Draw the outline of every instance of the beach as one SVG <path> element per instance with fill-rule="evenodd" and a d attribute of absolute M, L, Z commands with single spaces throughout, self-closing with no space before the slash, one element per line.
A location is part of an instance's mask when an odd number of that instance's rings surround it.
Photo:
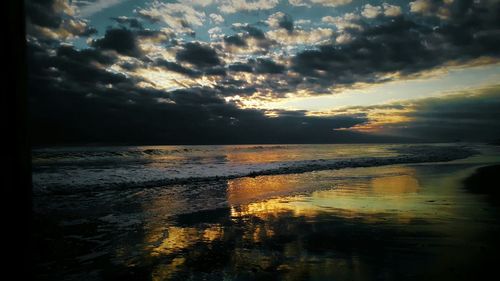
<path fill-rule="evenodd" d="M 361 145 L 259 146 L 147 148 L 124 148 L 80 150 L 74 148 L 61 150 L 43 150 L 34 152 L 34 207 L 35 217 L 34 246 L 35 272 L 38 280 L 370 280 L 473 280 L 494 272 L 499 245 L 500 226 L 499 207 L 482 186 L 491 184 L 476 178 L 491 178 L 491 172 L 485 177 L 483 168 L 500 164 L 500 148 L 484 145 L 439 144 L 433 145 Z M 127 165 L 117 163 L 118 158 L 129 161 Z"/>

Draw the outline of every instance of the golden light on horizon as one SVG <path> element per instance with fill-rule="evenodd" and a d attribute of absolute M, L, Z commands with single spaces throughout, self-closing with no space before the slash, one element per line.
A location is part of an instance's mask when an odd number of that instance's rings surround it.
<path fill-rule="evenodd" d="M 401 124 L 408 122 L 410 122 L 415 119 L 408 116 L 408 114 L 414 112 L 412 108 L 407 108 L 403 109 L 376 109 L 372 111 L 368 111 L 367 114 L 368 122 L 361 124 L 356 125 L 352 127 L 345 129 L 341 129 L 339 130 L 358 131 L 356 132 L 374 133 L 383 132 L 385 128 L 396 125 Z"/>

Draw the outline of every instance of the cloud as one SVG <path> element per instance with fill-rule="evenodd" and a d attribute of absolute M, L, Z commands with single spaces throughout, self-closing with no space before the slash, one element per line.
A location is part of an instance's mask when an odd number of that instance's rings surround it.
<path fill-rule="evenodd" d="M 329 24 L 334 25 L 338 31 L 342 32 L 345 30 L 362 30 L 363 28 L 361 25 L 360 21 L 359 21 L 361 17 L 359 15 L 352 13 L 347 13 L 342 16 L 333 17 L 331 16 L 326 16 L 321 19 L 322 22 Z"/>
<path fill-rule="evenodd" d="M 432 1 L 430 0 L 417 0 L 409 3 L 411 12 L 420 13 L 425 13 L 430 12 L 432 8 L 434 5 Z"/>
<path fill-rule="evenodd" d="M 277 6 L 279 2 L 278 0 L 254 0 L 256 1 L 250 0 L 221 0 L 219 6 L 219 10 L 223 13 L 229 14 L 238 12 L 243 11 L 251 11 L 268 10 L 273 8 Z"/>
<path fill-rule="evenodd" d="M 294 24 L 293 20 L 291 16 L 282 12 L 278 12 L 269 16 L 265 23 L 267 23 L 269 27 L 276 29 L 277 28 L 282 28 L 290 32 L 294 30 Z"/>
<path fill-rule="evenodd" d="M 349 4 L 353 1 L 351 0 L 288 0 L 289 4 L 293 6 L 297 6 L 302 7 L 300 6 L 306 7 L 310 7 L 313 5 L 319 5 L 327 7 L 336 7 L 345 5 Z"/>
<path fill-rule="evenodd" d="M 284 29 L 272 30 L 267 32 L 268 38 L 281 44 L 289 46 L 302 44 L 303 45 L 314 45 L 331 39 L 334 33 L 332 29 L 326 28 L 314 28 L 309 30 L 297 29 L 291 32 Z"/>
<path fill-rule="evenodd" d="M 369 18 L 374 18 L 378 16 L 382 13 L 382 8 L 378 6 L 373 6 L 369 4 L 366 4 L 363 8 L 362 13 L 361 13 L 364 17 Z"/>
<path fill-rule="evenodd" d="M 168 61 L 161 59 L 160 59 L 155 62 L 155 66 L 159 66 L 171 71 L 173 71 L 191 77 L 198 77 L 202 74 L 200 73 L 202 72 L 188 68 L 187 68 L 177 63 Z"/>
<path fill-rule="evenodd" d="M 224 42 L 226 42 L 228 44 L 240 47 L 243 47 L 247 46 L 246 42 L 247 41 L 240 36 L 238 35 L 232 35 L 230 36 L 225 36 L 224 38 Z"/>
<path fill-rule="evenodd" d="M 206 17 L 205 13 L 198 11 L 191 6 L 178 3 L 165 3 L 157 1 L 153 1 L 148 7 L 137 11 L 138 15 L 152 22 L 160 22 L 165 24 L 172 28 L 177 29 L 180 31 L 186 31 L 192 26 L 202 26 Z"/>
<path fill-rule="evenodd" d="M 241 72 L 246 72 L 251 73 L 255 70 L 254 69 L 253 65 L 248 64 L 244 63 L 236 63 L 228 66 L 228 67 L 230 71 Z"/>
<path fill-rule="evenodd" d="M 104 37 L 93 41 L 92 45 L 97 48 L 107 50 L 113 50 L 120 54 L 133 57 L 138 57 L 142 56 L 142 52 L 138 46 L 136 34 L 130 30 L 123 28 L 119 28 L 115 29 L 108 29 L 106 32 Z"/>
<path fill-rule="evenodd" d="M 134 18 L 133 18 L 122 16 L 118 17 L 112 17 L 111 19 L 115 21 L 120 24 L 128 24 L 130 28 L 134 28 L 143 29 L 143 27 L 141 23 L 138 19 Z"/>
<path fill-rule="evenodd" d="M 72 13 L 72 9 L 67 3 L 66 1 L 60 0 L 42 1 L 44 0 L 28 0 L 25 5 L 26 13 L 26 18 L 32 23 L 39 26 L 43 27 L 54 28 L 58 28 L 62 22 L 62 17 L 60 16 L 64 13 Z"/>
<path fill-rule="evenodd" d="M 265 35 L 263 31 L 253 26 L 248 24 L 243 24 L 245 25 L 233 25 L 233 29 L 239 31 L 239 30 L 244 31 L 246 31 L 248 36 L 257 39 L 265 39 Z"/>
<path fill-rule="evenodd" d="M 402 11 L 400 6 L 392 5 L 391 5 L 387 3 L 383 3 L 384 15 L 390 17 L 396 17 L 402 15 Z"/>
<path fill-rule="evenodd" d="M 251 53 L 256 54 L 266 54 L 272 45 L 273 46 L 276 42 L 267 38 L 265 33 L 260 29 L 255 27 L 248 24 L 233 24 L 232 28 L 239 33 L 224 37 L 225 49 L 230 53 L 238 53 L 247 54 Z"/>
<path fill-rule="evenodd" d="M 224 22 L 224 18 L 220 15 L 219 14 L 211 13 L 209 16 L 214 23 L 215 24 L 220 24 Z"/>
<path fill-rule="evenodd" d="M 368 117 L 369 121 L 351 128 L 351 130 L 366 131 L 416 138 L 431 141 L 454 141 L 458 140 L 475 141 L 491 141 L 500 138 L 500 125 L 497 121 L 500 117 L 500 85 L 455 93 L 439 97 L 427 98 L 418 100 L 404 101 L 378 106 L 351 108 L 344 111 L 352 114 L 356 112 L 362 112 Z"/>
<path fill-rule="evenodd" d="M 281 7 L 277 1 L 179 1 L 175 3 L 153 2 L 135 11 L 140 18 L 118 16 L 106 19 L 113 21 L 103 35 L 87 38 L 86 43 L 76 37 L 96 34 L 96 29 L 65 1 L 53 0 L 26 1 L 26 12 L 29 77 L 29 99 L 34 112 L 32 121 L 37 142 L 112 141 L 155 141 L 173 143 L 205 139 L 210 142 L 293 141 L 336 141 L 348 136 L 358 140 L 368 140 L 358 131 L 383 126 L 384 132 L 402 135 L 403 123 L 424 135 L 423 123 L 434 124 L 426 129 L 429 135 L 440 124 L 435 119 L 454 128 L 452 118 L 437 115 L 446 112 L 446 108 L 432 109 L 430 104 L 418 103 L 392 105 L 391 109 L 361 109 L 332 116 L 312 117 L 302 111 L 258 110 L 268 102 L 293 96 L 331 94 L 343 89 L 368 84 L 415 77 L 437 68 L 449 65 L 467 65 L 476 60 L 493 61 L 500 57 L 500 43 L 498 15 L 499 3 L 494 1 L 415 1 L 409 6 L 411 14 L 404 14 L 399 6 L 384 3 L 351 9 L 351 5 L 333 10 L 340 12 L 348 8 L 352 13 L 337 14 L 310 21 L 305 29 L 292 19 L 294 9 L 278 12 Z M 310 10 L 346 5 L 352 1 L 295 1 L 291 5 L 316 6 Z M 480 107 L 477 97 L 469 96 L 463 103 L 469 102 L 486 114 L 489 109 Z M 195 39 L 188 36 L 207 29 L 211 42 L 201 42 L 207 35 L 202 33 Z M 467 117 L 455 98 L 447 101 Z M 469 117 L 479 120 L 498 117 L 492 113 L 486 117 Z M 226 9 L 224 16 L 212 12 L 222 7 Z M 444 106 L 444 100 L 431 101 Z M 338 131 L 355 128 L 358 132 Z M 481 99 L 496 104 L 496 99 Z M 143 18 L 155 23 L 149 25 Z M 450 131 L 448 135 L 461 135 Z"/>
<path fill-rule="evenodd" d="M 198 67 L 210 67 L 219 65 L 221 62 L 215 50 L 210 47 L 211 46 L 206 45 L 196 42 L 190 42 L 185 44 L 181 50 L 177 53 L 176 58 L 177 60 L 187 62 L 192 64 Z"/>
<path fill-rule="evenodd" d="M 78 8 L 79 6 L 79 14 L 84 17 L 88 17 L 103 10 L 112 7 L 124 1 L 122 0 L 100 0 L 90 1 L 86 0 L 88 1 L 74 1 L 74 3 Z"/>
<path fill-rule="evenodd" d="M 179 0 L 176 2 L 178 2 L 185 5 L 194 6 L 206 7 L 214 3 L 217 0 Z"/>
<path fill-rule="evenodd" d="M 259 58 L 258 60 L 257 58 L 257 63 L 255 68 L 257 73 L 264 73 L 275 74 L 282 73 L 285 69 L 286 68 L 282 65 L 278 64 L 271 60 L 267 59 L 263 59 Z"/>
<path fill-rule="evenodd" d="M 448 18 L 462 14 L 472 6 L 473 1 L 463 0 L 459 0 L 455 1 L 451 0 L 417 0 L 410 3 L 410 12 L 426 16 L 433 16 L 438 17 L 442 19 L 448 19 Z M 490 1 L 485 1 L 487 6 Z"/>
<path fill-rule="evenodd" d="M 384 3 L 380 6 L 375 6 L 368 4 L 364 6 L 361 14 L 366 18 L 375 18 L 379 16 L 383 15 L 387 17 L 394 17 L 401 16 L 402 12 L 401 7 L 395 5 L 387 4 L 389 3 Z"/>
<path fill-rule="evenodd" d="M 288 0 L 289 4 L 293 6 L 297 6 L 301 7 L 302 6 L 308 7 L 311 5 L 309 5 L 307 0 Z"/>
<path fill-rule="evenodd" d="M 367 136 L 358 133 L 334 131 L 339 128 L 348 128 L 367 121 L 366 119 L 357 115 L 347 115 L 328 117 L 312 117 L 304 115 L 305 112 L 277 111 L 274 118 L 267 116 L 265 111 L 238 108 L 236 104 L 226 101 L 218 88 L 195 87 L 170 92 L 137 86 L 137 81 L 106 70 L 108 66 L 114 64 L 117 58 L 100 49 L 86 49 L 79 51 L 67 46 L 56 50 L 56 56 L 51 55 L 51 50 L 39 45 L 29 44 L 27 52 L 31 63 L 28 70 L 29 82 L 30 124 L 33 144 L 90 143 L 100 142 L 109 143 L 198 143 L 317 142 L 344 141 L 348 139 L 366 142 Z M 158 61 L 157 64 L 172 69 L 179 67 L 171 63 Z M 256 63 L 271 68 L 272 63 L 262 61 Z"/>
<path fill-rule="evenodd" d="M 25 4 L 25 12 L 27 24 L 26 28 L 28 36 L 33 36 L 40 39 L 49 40 L 61 40 L 72 39 L 79 36 L 88 36 L 97 32 L 96 30 L 88 25 L 87 21 L 74 16 L 75 12 L 73 8 L 67 1 L 61 0 L 28 0 Z"/>
<path fill-rule="evenodd" d="M 346 5 L 352 2 L 352 0 L 309 0 L 311 3 L 316 4 L 317 4 L 328 7 L 336 7 Z"/>
<path fill-rule="evenodd" d="M 378 25 L 370 25 L 361 22 L 362 30 L 346 29 L 345 34 L 351 38 L 339 46 L 332 44 L 325 44 L 313 49 L 300 52 L 291 59 L 291 68 L 304 77 L 306 82 L 317 83 L 324 85 L 352 85 L 356 83 L 378 83 L 411 75 L 452 62 L 465 64 L 469 61 L 484 56 L 499 57 L 500 49 L 494 47 L 500 43 L 496 30 L 500 28 L 499 22 L 495 20 L 494 9 L 499 7 L 499 3 L 489 6 L 475 8 L 471 10 L 462 9 L 459 0 L 455 0 L 452 7 L 454 11 L 453 16 L 442 22 L 440 26 L 433 27 L 422 21 L 415 21 L 407 17 L 379 18 Z M 323 18 L 323 21 L 330 21 L 332 18 Z"/>

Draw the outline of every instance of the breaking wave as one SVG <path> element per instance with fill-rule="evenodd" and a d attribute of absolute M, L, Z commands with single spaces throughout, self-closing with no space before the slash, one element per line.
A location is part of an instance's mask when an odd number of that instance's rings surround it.
<path fill-rule="evenodd" d="M 33 161 L 34 165 L 33 184 L 35 193 L 71 193 L 98 189 L 121 188 L 141 188 L 180 184 L 232 179 L 241 177 L 300 173 L 316 171 L 360 167 L 370 167 L 397 164 L 449 161 L 468 157 L 474 155 L 477 151 L 468 146 L 440 145 L 394 145 L 387 147 L 380 145 L 379 150 L 371 148 L 378 153 L 361 153 L 358 147 L 348 158 L 344 153 L 342 157 L 324 158 L 297 160 L 283 156 L 284 161 L 227 161 L 228 155 L 221 152 L 220 147 L 213 147 L 153 149 L 145 148 L 122 151 L 115 149 L 111 151 L 104 148 L 88 151 L 52 151 L 48 150 L 34 152 Z M 224 147 L 224 152 L 242 149 L 253 152 L 252 157 L 256 157 L 270 150 L 282 150 L 283 155 L 304 150 L 294 145 L 293 150 L 288 146 Z M 161 157 L 175 155 L 184 156 L 191 153 L 191 157 L 165 158 Z M 200 154 L 212 154 L 209 161 Z M 149 155 L 161 156 L 157 158 L 149 159 Z M 127 164 L 127 157 L 133 159 Z M 330 154 L 317 154 L 325 156 Z"/>

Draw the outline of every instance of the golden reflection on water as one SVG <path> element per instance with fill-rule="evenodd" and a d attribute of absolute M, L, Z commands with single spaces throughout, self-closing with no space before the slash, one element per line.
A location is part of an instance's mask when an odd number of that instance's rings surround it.
<path fill-rule="evenodd" d="M 236 179 L 228 181 L 228 202 L 232 206 L 231 212 L 234 217 L 254 215 L 263 219 L 273 216 L 278 216 L 283 213 L 289 213 L 297 217 L 307 217 L 311 218 L 325 212 L 346 218 L 351 218 L 363 216 L 368 220 L 374 221 L 374 217 L 368 214 L 389 213 L 394 213 L 403 221 L 409 220 L 413 215 L 407 212 L 423 207 L 417 197 L 411 195 L 419 192 L 419 183 L 415 176 L 414 168 L 400 166 L 385 169 L 384 173 L 368 181 L 355 181 L 351 183 L 343 181 L 333 182 L 315 182 L 303 175 L 283 175 Z M 273 198 L 256 202 L 255 199 L 277 195 L 281 192 L 288 193 L 301 190 L 312 185 L 321 189 L 313 192 L 308 196 L 298 195 Z M 349 169 L 353 176 L 364 178 L 362 173 L 366 173 L 367 169 Z"/>
<path fill-rule="evenodd" d="M 290 175 L 286 176 L 261 176 L 253 178 L 250 177 L 228 180 L 227 199 L 230 206 L 240 205 L 243 204 L 267 197 L 276 196 L 290 192 L 299 189 L 302 183 L 304 183 L 299 175 Z"/>
<path fill-rule="evenodd" d="M 229 162 L 240 163 L 263 163 L 281 161 L 283 160 L 283 151 L 266 151 L 265 153 L 247 152 L 237 152 L 227 153 L 226 157 Z M 293 150 L 287 152 L 287 156 L 294 155 Z"/>
<path fill-rule="evenodd" d="M 398 175 L 400 176 L 381 177 L 372 179 L 371 183 L 371 187 L 374 193 L 382 194 L 395 194 L 414 193 L 418 191 L 419 185 L 418 180 L 414 176 L 410 175 Z"/>
<path fill-rule="evenodd" d="M 358 224 L 374 225 L 389 220 L 393 223 L 409 227 L 413 219 L 444 219 L 454 207 L 452 205 L 428 203 L 444 199 L 452 201 L 456 191 L 457 174 L 435 181 L 417 174 L 416 167 L 395 165 L 383 167 L 343 169 L 338 171 L 326 171 L 293 175 L 281 175 L 240 178 L 227 181 L 226 193 L 229 212 L 222 215 L 222 221 L 208 222 L 199 222 L 187 225 L 180 225 L 173 221 L 166 223 L 160 219 L 168 216 L 164 214 L 158 214 L 150 219 L 144 242 L 144 247 L 150 258 L 164 258 L 163 262 L 152 269 L 152 280 L 167 280 L 176 277 L 178 272 L 184 272 L 196 265 L 191 259 L 208 252 L 215 255 L 220 253 L 210 251 L 214 245 L 223 245 L 230 254 L 226 267 L 237 271 L 251 265 L 263 270 L 270 268 L 280 273 L 283 280 L 301 280 L 303 274 L 320 279 L 325 276 L 336 276 L 346 280 L 356 274 L 361 280 L 367 274 L 366 263 L 360 261 L 358 255 L 340 258 L 317 259 L 314 255 L 303 255 L 307 250 L 304 245 L 312 240 L 303 240 L 307 235 L 324 232 L 314 230 L 315 225 L 322 223 L 322 219 L 338 218 L 347 222 L 354 221 Z M 157 201 L 145 207 L 155 213 L 174 211 L 189 203 L 189 198 L 177 198 L 169 194 L 156 197 Z M 261 249 L 262 245 L 266 245 L 288 234 L 297 236 L 285 243 L 279 254 L 286 258 L 277 263 L 272 254 Z M 333 224 L 330 233 L 335 233 L 337 225 Z M 303 228 L 304 224 L 313 228 Z M 287 259 L 294 260 L 290 264 Z M 171 204 L 172 208 L 164 207 Z"/>
<path fill-rule="evenodd" d="M 336 217 L 361 219 L 367 223 L 376 222 L 382 218 L 377 214 L 392 213 L 398 222 L 406 223 L 419 213 L 418 209 L 425 209 L 427 205 L 423 204 L 421 198 L 413 196 L 419 192 L 420 187 L 413 168 L 402 166 L 394 166 L 376 170 L 376 177 L 366 177 L 374 174 L 374 168 L 346 169 L 339 171 L 326 171 L 318 173 L 251 177 L 227 180 L 227 200 L 232 218 L 254 217 L 264 220 L 270 220 L 283 216 L 300 217 L 313 220 L 321 214 L 327 213 Z M 174 254 L 191 247 L 199 242 L 210 242 L 224 238 L 224 228 L 219 224 L 188 227 L 161 224 L 162 219 L 169 216 L 163 213 L 173 212 L 189 204 L 186 198 L 180 198 L 178 194 L 159 194 L 146 208 L 156 216 L 150 216 L 149 230 L 145 236 L 146 247 L 152 257 Z M 261 224 L 247 228 L 242 237 L 254 244 L 275 235 L 271 225 Z M 338 174 L 337 179 L 319 181 L 327 174 Z M 292 195 L 296 191 L 305 191 L 307 195 L 302 194 Z M 181 260 L 175 260 L 174 264 L 179 264 Z M 307 191 L 312 186 L 314 191 Z M 345 181 L 346 176 L 352 180 Z"/>
<path fill-rule="evenodd" d="M 158 239 L 161 241 L 159 245 L 154 247 L 150 250 L 152 256 L 163 255 L 168 255 L 187 248 L 200 241 L 211 242 L 222 237 L 224 232 L 223 228 L 217 225 L 213 225 L 203 229 L 192 227 L 186 227 L 170 226 L 161 231 L 167 236 L 162 239 Z M 155 243 L 153 237 L 150 237 L 150 243 Z M 157 235 L 155 238 L 159 238 Z"/>
<path fill-rule="evenodd" d="M 285 215 L 313 219 L 319 215 L 325 213 L 344 218 L 361 218 L 366 222 L 375 222 L 381 219 L 377 214 L 384 213 L 393 213 L 400 223 L 408 222 L 416 215 L 415 211 L 426 207 L 418 198 L 411 195 L 418 193 L 420 187 L 413 168 L 402 166 L 380 169 L 378 176 L 367 180 L 366 175 L 373 174 L 373 169 L 345 169 L 341 171 L 327 171 L 316 174 L 307 175 L 303 174 L 251 177 L 228 180 L 227 185 L 227 200 L 230 207 L 230 216 L 234 218 L 253 217 L 267 220 Z M 224 228 L 216 224 L 203 227 L 182 227 L 173 225 L 167 226 L 155 221 L 167 216 L 161 214 L 167 212 L 174 212 L 190 203 L 174 194 L 158 195 L 148 208 L 152 213 L 156 213 L 156 217 L 151 217 L 150 228 L 145 237 L 145 241 L 151 256 L 170 255 L 188 248 L 201 241 L 210 242 L 222 238 L 224 234 Z M 260 225 L 245 231 L 244 238 L 252 242 L 259 242 L 274 235 L 272 228 Z M 351 181 L 319 181 L 325 174 L 337 172 L 342 179 L 350 173 Z M 304 195 L 289 195 L 296 191 L 305 191 L 312 187 L 317 190 Z M 357 176 L 363 180 L 354 180 Z"/>

